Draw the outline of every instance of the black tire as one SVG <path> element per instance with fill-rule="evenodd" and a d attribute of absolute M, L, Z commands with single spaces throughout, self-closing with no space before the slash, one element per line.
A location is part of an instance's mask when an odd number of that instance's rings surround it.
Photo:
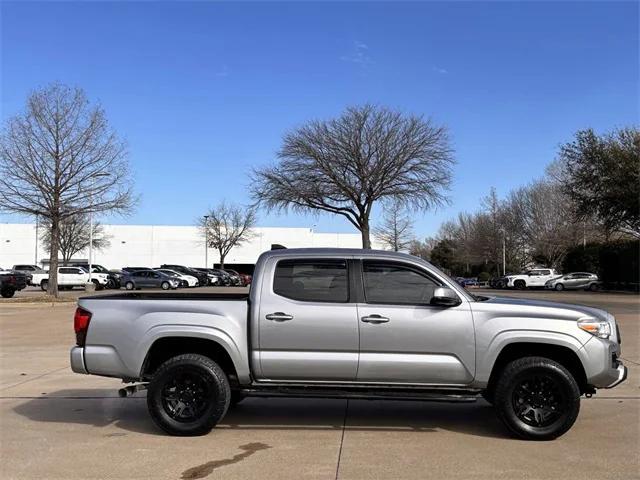
<path fill-rule="evenodd" d="M 544 357 L 525 357 L 513 361 L 507 365 L 501 373 L 495 386 L 494 403 L 499 418 L 514 435 L 527 440 L 549 440 L 557 438 L 569 430 L 577 418 L 580 407 L 580 389 L 572 374 L 561 364 Z"/>
<path fill-rule="evenodd" d="M 168 281 L 167 283 L 166 281 L 161 283 L 161 288 L 164 290 L 168 290 L 170 289 L 170 285 Z"/>
<path fill-rule="evenodd" d="M 98 280 L 93 280 L 92 278 L 92 282 L 95 286 L 95 290 L 98 291 L 102 290 L 103 289 L 103 285 L 100 284 Z"/>
<path fill-rule="evenodd" d="M 127 290 L 133 290 L 135 288 L 135 284 L 134 286 L 133 282 L 128 281 L 127 283 L 126 281 L 125 288 Z"/>
<path fill-rule="evenodd" d="M 523 280 L 516 280 L 514 283 L 514 287 L 519 290 L 523 290 L 526 289 L 526 282 Z"/>
<path fill-rule="evenodd" d="M 40 284 L 40 286 L 42 291 L 47 291 L 48 285 L 48 280 L 42 280 Z"/>
<path fill-rule="evenodd" d="M 557 283 L 554 288 L 555 288 L 556 291 L 560 291 L 564 290 L 564 285 L 561 283 Z"/>
<path fill-rule="evenodd" d="M 110 278 L 108 280 L 105 288 L 110 289 L 114 289 L 116 288 L 116 284 L 114 280 Z"/>
<path fill-rule="evenodd" d="M 196 354 L 184 354 L 172 358 L 163 363 L 154 374 L 148 388 L 147 401 L 148 410 L 154 422 L 167 433 L 178 436 L 193 436 L 207 434 L 227 412 L 232 397 L 227 376 L 217 363 L 205 356 Z"/>
<path fill-rule="evenodd" d="M 594 283 L 593 283 L 589 285 L 588 290 L 593 292 L 598 291 L 599 287 L 598 284 Z"/>
<path fill-rule="evenodd" d="M 4 298 L 10 298 L 14 296 L 16 290 L 12 288 L 5 288 L 1 290 L 0 291 L 0 295 Z"/>

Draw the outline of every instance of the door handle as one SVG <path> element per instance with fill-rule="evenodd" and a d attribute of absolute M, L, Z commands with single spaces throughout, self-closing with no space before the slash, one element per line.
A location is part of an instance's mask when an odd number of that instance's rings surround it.
<path fill-rule="evenodd" d="M 279 322 L 291 320 L 293 319 L 293 316 L 282 312 L 277 312 L 270 314 L 268 314 L 264 317 L 268 320 L 277 321 Z"/>
<path fill-rule="evenodd" d="M 367 323 L 377 324 L 389 322 L 390 319 L 377 314 L 373 314 L 371 315 L 362 317 L 360 321 Z"/>

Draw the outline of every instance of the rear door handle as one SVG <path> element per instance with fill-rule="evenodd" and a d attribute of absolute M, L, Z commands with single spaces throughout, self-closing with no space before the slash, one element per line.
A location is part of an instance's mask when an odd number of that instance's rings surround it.
<path fill-rule="evenodd" d="M 268 314 L 264 317 L 268 320 L 277 321 L 279 322 L 291 320 L 293 319 L 293 316 L 282 312 L 277 312 L 270 314 Z"/>
<path fill-rule="evenodd" d="M 367 323 L 377 324 L 389 322 L 390 319 L 377 314 L 373 314 L 371 315 L 362 317 L 360 321 Z"/>

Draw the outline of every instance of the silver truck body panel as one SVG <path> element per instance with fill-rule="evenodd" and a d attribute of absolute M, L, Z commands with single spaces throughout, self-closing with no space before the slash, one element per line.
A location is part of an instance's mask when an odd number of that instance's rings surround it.
<path fill-rule="evenodd" d="M 588 383 L 601 389 L 621 382 L 623 367 L 611 361 L 620 354 L 615 319 L 604 311 L 588 307 L 510 298 L 495 298 L 479 301 L 429 263 L 412 256 L 390 252 L 343 249 L 297 249 L 266 252 L 257 262 L 249 300 L 231 300 L 80 298 L 79 305 L 93 313 L 84 348 L 76 347 L 70 352 L 73 371 L 139 380 L 147 353 L 156 340 L 166 337 L 196 337 L 215 341 L 227 351 L 235 366 L 241 385 L 275 382 L 377 384 L 482 388 L 486 386 L 497 357 L 506 346 L 513 343 L 540 343 L 567 347 L 578 356 L 586 372 Z M 273 276 L 278 260 L 296 258 L 379 259 L 407 264 L 422 269 L 458 294 L 461 303 L 454 307 L 367 304 L 363 300 L 349 303 L 303 302 L 277 295 L 273 289 Z M 589 317 L 610 322 L 612 334 L 609 339 L 599 339 L 577 327 L 577 320 Z M 387 321 L 376 323 L 362 321 L 372 315 L 381 315 Z"/>

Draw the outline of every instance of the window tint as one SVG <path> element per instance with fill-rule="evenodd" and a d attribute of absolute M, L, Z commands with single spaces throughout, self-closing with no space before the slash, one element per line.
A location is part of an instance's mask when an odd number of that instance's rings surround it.
<path fill-rule="evenodd" d="M 311 302 L 348 302 L 348 283 L 347 266 L 345 260 L 324 260 L 285 260 L 278 262 L 275 272 L 273 289 L 276 294 L 292 299 Z"/>
<path fill-rule="evenodd" d="M 420 305 L 429 304 L 435 290 L 440 284 L 415 268 L 407 265 L 369 261 L 363 261 L 363 275 L 365 298 L 368 303 L 399 304 Z"/>
<path fill-rule="evenodd" d="M 76 274 L 77 272 L 78 271 L 74 268 L 60 268 L 59 271 L 59 273 L 64 274 Z"/>
<path fill-rule="evenodd" d="M 549 270 L 541 270 L 540 273 L 542 275 L 550 275 L 551 273 L 551 271 Z"/>
<path fill-rule="evenodd" d="M 145 271 L 135 271 L 134 273 L 133 271 L 133 276 L 136 277 L 145 277 L 147 276 L 147 272 Z"/>

